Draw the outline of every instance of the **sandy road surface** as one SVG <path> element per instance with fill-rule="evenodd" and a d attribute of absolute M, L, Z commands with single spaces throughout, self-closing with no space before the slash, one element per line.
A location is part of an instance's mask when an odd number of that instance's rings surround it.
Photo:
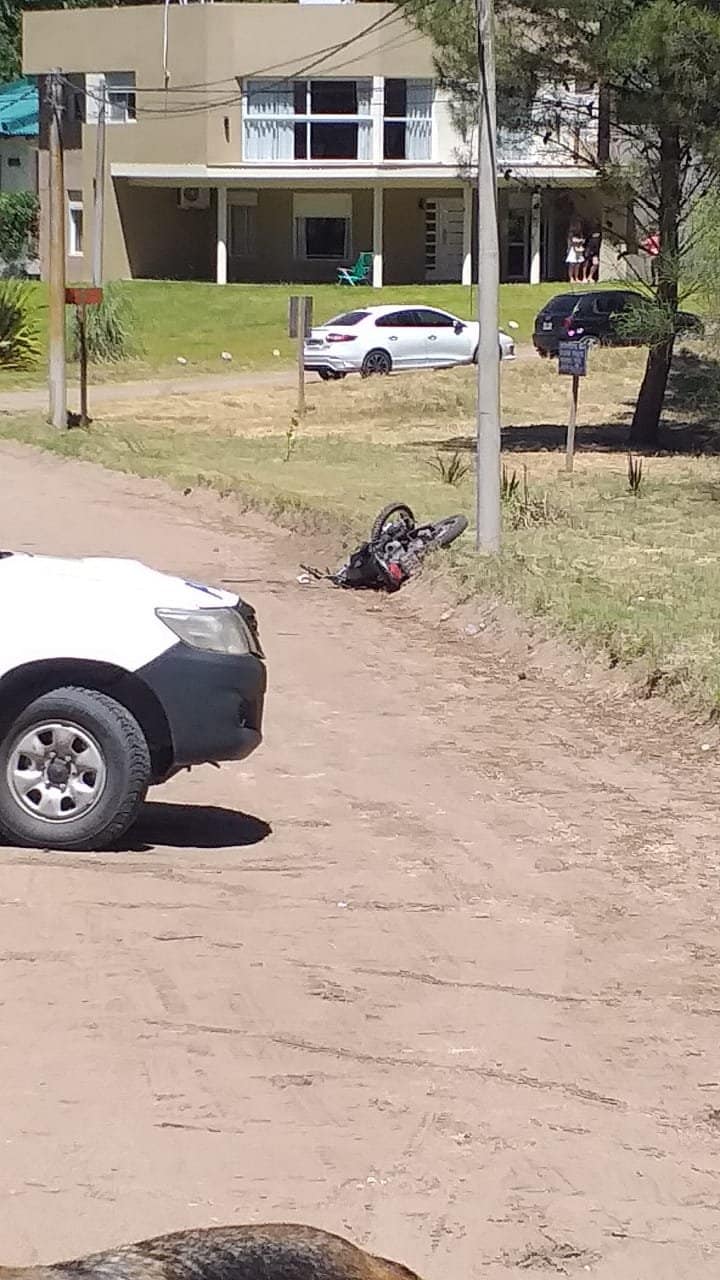
<path fill-rule="evenodd" d="M 445 639 L 411 615 L 408 601 L 376 602 L 296 585 L 297 550 L 283 533 L 231 524 L 226 504 L 182 499 L 155 485 L 3 446 L 0 543 L 61 552 L 127 553 L 211 579 L 238 577 L 259 611 L 271 674 L 266 746 L 248 765 L 186 775 L 156 796 L 127 852 L 61 858 L 0 850 L 0 1257 L 4 1262 L 49 1259 L 168 1229 L 235 1219 L 292 1218 L 343 1231 L 418 1268 L 428 1280 L 589 1273 L 604 1280 L 671 1280 L 717 1276 L 720 1265 L 720 1109 L 717 768 L 693 746 L 690 760 L 658 741 L 650 711 L 627 711 L 530 671 L 522 682 L 484 639 Z"/>

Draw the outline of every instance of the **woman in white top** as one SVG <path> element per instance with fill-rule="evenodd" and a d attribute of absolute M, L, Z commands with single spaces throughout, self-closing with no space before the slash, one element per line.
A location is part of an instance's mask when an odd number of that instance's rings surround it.
<path fill-rule="evenodd" d="M 585 239 L 579 224 L 572 224 L 568 234 L 566 262 L 570 282 L 576 283 L 581 282 L 585 255 Z"/>

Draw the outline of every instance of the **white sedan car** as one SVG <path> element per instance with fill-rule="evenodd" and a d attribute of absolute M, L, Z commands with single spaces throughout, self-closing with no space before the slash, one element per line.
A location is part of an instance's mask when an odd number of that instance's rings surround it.
<path fill-rule="evenodd" d="M 463 320 L 450 313 L 433 307 L 420 305 L 411 306 L 383 305 L 356 308 L 339 315 L 318 328 L 313 328 L 306 340 L 304 352 L 305 370 L 316 371 L 323 380 L 338 380 L 350 373 L 360 373 L 363 377 L 411 369 L 433 369 L 473 363 L 477 358 L 479 328 L 477 322 Z M 500 359 L 514 358 L 515 350 L 514 341 L 501 330 L 498 335 Z"/>

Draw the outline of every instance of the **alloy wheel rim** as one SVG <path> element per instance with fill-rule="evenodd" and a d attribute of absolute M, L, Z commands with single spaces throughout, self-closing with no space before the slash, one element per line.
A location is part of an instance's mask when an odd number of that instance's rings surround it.
<path fill-rule="evenodd" d="M 55 825 L 75 821 L 91 812 L 101 799 L 107 780 L 107 767 L 103 753 L 96 739 L 84 728 L 69 721 L 51 720 L 24 730 L 10 749 L 6 771 L 7 783 L 14 800 L 24 813 L 36 819 Z"/>

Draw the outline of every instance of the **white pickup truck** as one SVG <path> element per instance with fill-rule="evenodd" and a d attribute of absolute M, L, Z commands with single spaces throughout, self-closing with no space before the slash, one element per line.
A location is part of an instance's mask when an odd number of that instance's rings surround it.
<path fill-rule="evenodd" d="M 260 744 L 266 675 L 254 610 L 235 595 L 162 574 L 134 561 L 102 558 L 64 559 L 0 551 L 0 837 L 10 844 L 58 850 L 99 849 L 116 843 L 134 822 L 149 786 L 161 783 L 183 768 L 203 763 L 243 759 Z"/>

